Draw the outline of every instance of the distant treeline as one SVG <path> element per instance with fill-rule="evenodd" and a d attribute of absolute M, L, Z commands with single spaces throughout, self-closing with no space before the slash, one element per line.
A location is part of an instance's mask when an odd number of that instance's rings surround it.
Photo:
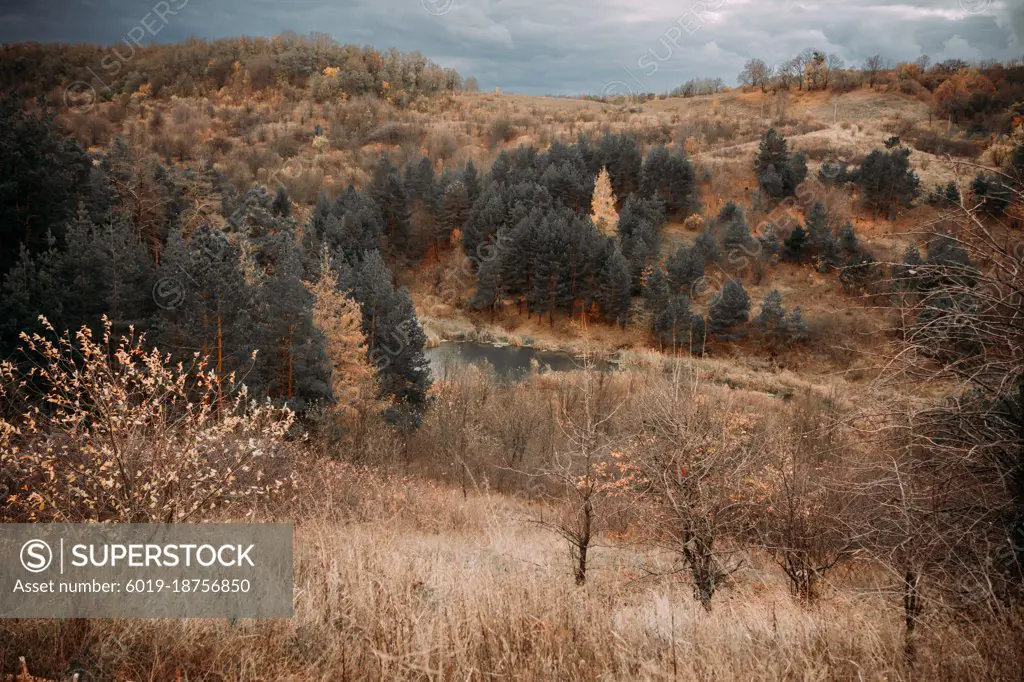
<path fill-rule="evenodd" d="M 930 102 L 937 117 L 950 119 L 955 123 L 966 125 L 971 133 L 1008 133 L 1016 118 L 1024 115 L 1024 57 L 1003 63 L 993 60 L 971 63 L 961 59 L 948 59 L 934 64 L 926 54 L 915 61 L 892 64 L 879 55 L 871 56 L 858 65 L 849 67 L 840 55 L 808 47 L 789 60 L 774 66 L 759 58 L 750 58 L 736 78 L 740 87 L 770 92 L 795 90 L 845 92 L 865 87 L 895 90 Z M 722 78 L 695 78 L 680 85 L 667 93 L 668 97 L 691 97 L 717 94 L 727 88 Z M 655 93 L 638 93 L 638 99 L 655 99 Z"/>
<path fill-rule="evenodd" d="M 328 88 L 337 94 L 385 96 L 402 106 L 415 97 L 457 91 L 464 87 L 463 77 L 455 70 L 442 68 L 418 53 L 401 53 L 394 49 L 383 52 L 367 46 L 341 45 L 325 34 L 298 35 L 288 33 L 271 37 L 242 37 L 211 41 L 192 39 L 177 44 L 140 45 L 129 37 L 111 46 L 31 43 L 4 45 L 0 57 L 0 89 L 30 97 L 45 95 L 61 97 L 61 91 L 70 88 L 76 94 L 92 88 L 100 99 L 109 100 L 147 88 L 150 95 L 191 97 L 210 95 L 232 84 L 255 92 L 277 88 Z"/>

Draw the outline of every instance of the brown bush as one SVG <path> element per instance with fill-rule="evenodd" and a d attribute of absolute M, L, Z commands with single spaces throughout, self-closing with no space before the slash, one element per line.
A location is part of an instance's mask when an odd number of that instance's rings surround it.
<path fill-rule="evenodd" d="M 364 143 L 381 143 L 389 145 L 403 145 L 416 143 L 422 138 L 424 131 L 417 126 L 402 123 L 390 122 L 378 127 L 370 132 L 364 139 Z"/>
<path fill-rule="evenodd" d="M 517 137 L 519 133 L 515 125 L 509 120 L 505 118 L 498 118 L 491 123 L 489 128 L 487 141 L 489 149 L 494 149 L 500 144 L 509 142 Z"/>

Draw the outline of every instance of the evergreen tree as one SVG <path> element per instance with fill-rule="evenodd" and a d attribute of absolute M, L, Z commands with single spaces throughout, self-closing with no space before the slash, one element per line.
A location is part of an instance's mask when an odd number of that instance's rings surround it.
<path fill-rule="evenodd" d="M 643 285 L 643 294 L 645 307 L 648 312 L 655 316 L 661 312 L 666 306 L 670 297 L 669 281 L 664 272 L 660 267 L 654 267 L 645 275 Z"/>
<path fill-rule="evenodd" d="M 155 268 L 147 250 L 127 216 L 117 216 L 104 225 L 94 225 L 83 207 L 67 230 L 67 248 L 62 260 L 63 279 L 66 283 L 64 290 L 75 294 L 65 303 L 66 323 L 70 328 L 76 329 L 84 325 L 96 328 L 102 315 L 107 315 L 112 322 L 114 334 L 127 334 L 129 325 L 144 331 L 150 324 L 149 316 L 153 313 L 151 292 L 154 282 Z"/>
<path fill-rule="evenodd" d="M 500 258 L 492 258 L 483 262 L 478 269 L 476 292 L 470 302 L 470 306 L 476 310 L 490 310 L 492 314 L 497 310 L 507 294 L 502 278 L 503 270 L 503 264 Z"/>
<path fill-rule="evenodd" d="M 807 233 L 802 226 L 797 225 L 788 237 L 784 240 L 783 251 L 783 257 L 787 260 L 798 263 L 805 262 L 809 254 L 810 246 Z"/>
<path fill-rule="evenodd" d="M 622 134 L 618 135 L 606 134 L 601 140 L 596 149 L 591 161 L 591 171 L 595 176 L 602 165 L 607 168 L 610 178 L 614 195 L 621 201 L 637 190 L 642 164 L 642 157 L 636 137 L 628 134 Z"/>
<path fill-rule="evenodd" d="M 471 206 L 474 205 L 481 191 L 481 186 L 478 173 L 471 159 L 467 163 L 462 175 L 461 179 L 466 191 L 467 201 L 467 205 Z"/>
<path fill-rule="evenodd" d="M 19 96 L 0 96 L 0 223 L 0 278 L 21 259 L 21 246 L 31 255 L 49 250 L 51 236 L 56 249 L 62 249 L 65 224 L 74 217 L 79 200 L 88 197 L 92 164 L 85 151 L 77 141 L 62 132 L 55 111 L 47 108 L 36 114 Z"/>
<path fill-rule="evenodd" d="M 447 186 L 442 197 L 439 214 L 438 227 L 434 234 L 435 250 L 438 251 L 449 242 L 453 233 L 462 230 L 466 222 L 469 211 L 469 202 L 467 190 L 462 181 L 456 180 Z"/>
<path fill-rule="evenodd" d="M 920 182 L 918 177 L 909 164 L 910 149 L 900 147 L 889 151 L 873 150 L 861 165 L 851 176 L 860 188 L 863 198 L 872 206 L 878 210 L 891 212 L 897 205 L 909 206 L 918 195 Z"/>
<path fill-rule="evenodd" d="M 831 222 L 826 208 L 820 201 L 816 201 L 807 215 L 805 222 L 805 229 L 810 242 L 811 247 L 819 252 L 826 235 L 831 233 Z"/>
<path fill-rule="evenodd" d="M 709 306 L 709 331 L 714 334 L 723 336 L 748 321 L 750 306 L 750 298 L 740 281 L 736 280 L 727 280 L 720 291 L 713 298 Z"/>
<path fill-rule="evenodd" d="M 826 231 L 820 238 L 818 246 L 817 268 L 819 272 L 827 272 L 830 268 L 842 266 L 845 260 L 839 243 L 830 231 Z"/>
<path fill-rule="evenodd" d="M 761 311 L 754 323 L 758 332 L 767 343 L 774 347 L 785 343 L 802 341 L 806 336 L 806 327 L 802 320 L 801 310 L 798 308 L 788 315 L 782 304 L 782 297 L 778 290 L 774 290 L 763 300 Z"/>
<path fill-rule="evenodd" d="M 334 401 L 331 390 L 331 364 L 326 352 L 326 337 L 313 323 L 313 297 L 302 281 L 303 271 L 300 249 L 293 231 L 284 228 L 264 248 L 267 270 L 256 295 L 260 324 L 261 349 L 265 355 L 267 388 L 270 396 L 285 401 L 299 413 L 305 413 L 317 405 L 324 406 Z"/>
<path fill-rule="evenodd" d="M 160 263 L 153 292 L 159 311 L 155 325 L 157 346 L 186 362 L 195 354 L 208 358 L 224 382 L 233 371 L 242 377 L 255 395 L 267 395 L 267 348 L 260 348 L 256 320 L 256 295 L 243 276 L 240 248 L 228 239 L 224 232 L 214 227 L 200 226 L 186 242 L 179 229 L 172 233 Z M 260 352 L 255 365 L 251 355 L 256 351 Z"/>
<path fill-rule="evenodd" d="M 282 217 L 289 217 L 291 212 L 290 202 L 284 187 L 280 187 L 277 191 L 272 205 L 272 209 L 275 216 Z"/>
<path fill-rule="evenodd" d="M 634 194 L 625 200 L 617 228 L 623 254 L 630 263 L 633 293 L 639 293 L 642 273 L 657 256 L 660 248 L 660 230 L 666 219 L 663 206 L 659 200 L 643 199 Z"/>
<path fill-rule="evenodd" d="M 391 396 L 419 414 L 426 405 L 428 391 L 432 381 L 428 362 L 423 352 L 426 339 L 407 290 L 394 288 L 391 272 L 377 251 L 366 253 L 360 263 L 340 268 L 339 287 L 352 295 L 361 308 L 363 316 L 363 330 L 369 349 L 369 361 L 376 370 L 382 396 Z"/>
<path fill-rule="evenodd" d="M 722 245 L 727 254 L 731 254 L 749 249 L 752 239 L 742 209 L 732 202 L 730 202 L 721 210 L 717 225 L 722 235 Z"/>
<path fill-rule="evenodd" d="M 612 323 L 617 323 L 624 329 L 629 316 L 631 283 L 631 276 L 629 263 L 616 246 L 612 251 L 605 264 L 601 277 L 600 306 L 602 314 L 606 320 Z"/>
<path fill-rule="evenodd" d="M 782 252 L 783 246 L 778 236 L 777 230 L 774 224 L 768 223 L 764 228 L 758 239 L 760 243 L 762 252 L 765 254 L 767 260 L 775 263 Z"/>
<path fill-rule="evenodd" d="M 1007 181 L 999 175 L 995 174 L 979 173 L 972 183 L 972 192 L 978 205 L 978 210 L 983 214 L 992 218 L 1001 218 L 1006 212 L 1010 204 L 1013 195 Z"/>
<path fill-rule="evenodd" d="M 56 248 L 56 239 L 51 235 L 48 240 L 49 245 L 46 250 L 32 255 L 25 245 L 21 245 L 20 255 L 14 266 L 5 273 L 0 288 L 0 298 L 3 302 L 0 312 L 0 357 L 10 356 L 20 344 L 19 336 L 22 332 L 30 333 L 43 331 L 38 318 L 39 314 L 45 316 L 54 328 L 62 331 L 70 326 L 65 322 L 64 301 L 61 272 L 63 265 L 62 253 Z"/>
<path fill-rule="evenodd" d="M 720 261 L 721 257 L 713 228 L 709 226 L 698 235 L 694 243 L 694 250 L 700 254 L 705 264 L 716 263 Z"/>
<path fill-rule="evenodd" d="M 678 294 L 670 299 L 664 309 L 655 319 L 654 328 L 655 334 L 662 345 L 673 351 L 679 348 L 688 348 L 694 353 L 703 353 L 705 331 L 703 318 L 691 311 L 690 298 L 684 294 Z"/>
<path fill-rule="evenodd" d="M 791 155 L 788 150 L 788 142 L 774 128 L 770 128 L 763 136 L 753 164 L 762 192 L 776 199 L 795 195 L 796 188 L 806 179 L 807 173 L 806 159 L 803 154 L 797 153 Z"/>
<path fill-rule="evenodd" d="M 682 152 L 672 153 L 663 146 L 656 146 L 649 152 L 644 162 L 641 174 L 640 191 L 646 197 L 659 198 L 664 204 L 668 214 L 680 220 L 684 219 L 698 209 L 696 175 L 692 165 Z"/>
<path fill-rule="evenodd" d="M 859 252 L 860 248 L 855 230 L 851 223 L 848 220 L 839 230 L 837 234 L 839 245 L 845 259 L 848 260 L 855 257 Z"/>
<path fill-rule="evenodd" d="M 863 252 L 840 271 L 840 281 L 847 292 L 854 292 L 866 290 L 872 282 L 876 281 L 880 275 L 878 264 L 870 253 Z"/>
<path fill-rule="evenodd" d="M 478 266 L 488 244 L 492 242 L 500 227 L 509 225 L 509 213 L 503 196 L 499 188 L 495 185 L 491 185 L 478 196 L 469 213 L 462 235 L 462 243 L 464 252 L 474 265 Z"/>
<path fill-rule="evenodd" d="M 674 294 L 683 293 L 689 296 L 693 295 L 695 286 L 698 282 L 702 281 L 705 273 L 705 260 L 703 254 L 695 247 L 689 248 L 684 245 L 680 245 L 676 252 L 666 262 L 667 277 L 670 284 L 670 289 Z"/>
<path fill-rule="evenodd" d="M 415 258 L 418 254 L 413 251 L 413 238 L 410 221 L 411 215 L 407 198 L 397 170 L 392 170 L 384 180 L 382 189 L 374 199 L 380 211 L 384 226 L 384 232 L 389 246 L 396 255 L 402 255 Z"/>

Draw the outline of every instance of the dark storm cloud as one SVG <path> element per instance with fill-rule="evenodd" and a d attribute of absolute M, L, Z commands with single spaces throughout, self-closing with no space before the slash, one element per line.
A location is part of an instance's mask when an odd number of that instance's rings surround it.
<path fill-rule="evenodd" d="M 479 77 L 482 86 L 531 93 L 572 93 L 623 90 L 666 90 L 691 77 L 720 76 L 731 85 L 746 59 L 756 56 L 776 65 L 807 46 L 835 52 L 852 65 L 877 52 L 893 62 L 928 54 L 935 61 L 953 57 L 972 59 L 1016 57 L 1024 53 L 1024 4 L 1016 0 L 687 0 L 653 0 L 640 4 L 627 0 L 339 0 L 165 0 L 49 0 L 22 2 L 0 0 L 0 40 L 7 42 L 30 40 L 114 43 L 147 26 L 145 40 L 168 42 L 195 36 L 209 38 L 241 35 L 269 35 L 283 30 L 328 32 L 340 41 L 419 51 L 440 63 Z"/>

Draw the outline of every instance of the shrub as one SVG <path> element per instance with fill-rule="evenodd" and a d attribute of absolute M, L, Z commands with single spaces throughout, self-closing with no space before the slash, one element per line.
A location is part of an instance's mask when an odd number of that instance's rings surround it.
<path fill-rule="evenodd" d="M 997 174 L 979 173 L 972 183 L 972 192 L 980 212 L 989 217 L 998 218 L 1003 216 L 1010 204 L 1012 194 L 1007 182 L 1003 177 Z"/>
<path fill-rule="evenodd" d="M 488 135 L 488 147 L 492 149 L 503 143 L 509 142 L 517 136 L 518 132 L 514 124 L 506 118 L 499 118 L 492 122 Z"/>
<path fill-rule="evenodd" d="M 417 127 L 407 124 L 392 122 L 380 126 L 369 133 L 365 138 L 365 142 L 370 143 L 381 143 L 389 145 L 400 145 L 417 142 L 423 137 L 423 131 Z"/>
<path fill-rule="evenodd" d="M 249 401 L 245 387 L 235 383 L 234 376 L 220 377 L 200 358 L 188 366 L 174 365 L 156 349 L 146 349 L 140 335 L 111 339 L 111 322 L 105 318 L 103 336 L 98 340 L 84 327 L 72 339 L 68 333 L 58 337 L 44 319 L 48 335 L 22 335 L 25 365 L 0 362 L 0 400 L 11 407 L 0 420 L 0 465 L 11 483 L 1 517 L 4 522 L 197 522 L 229 511 L 233 517 L 252 515 L 273 496 L 280 497 L 292 489 L 291 459 L 284 439 L 295 418 L 289 410 Z"/>

